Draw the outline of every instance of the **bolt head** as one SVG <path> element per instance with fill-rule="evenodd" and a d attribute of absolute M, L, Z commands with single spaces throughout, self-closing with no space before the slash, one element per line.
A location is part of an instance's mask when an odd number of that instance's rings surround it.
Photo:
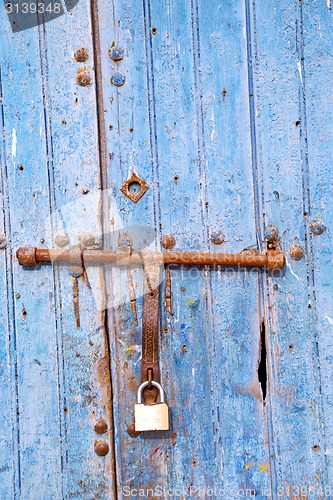
<path fill-rule="evenodd" d="M 108 50 L 109 57 L 114 61 L 119 61 L 123 59 L 124 57 L 124 50 L 122 47 L 118 47 L 116 46 Z"/>
<path fill-rule="evenodd" d="M 139 436 L 140 434 L 141 433 L 135 430 L 135 425 L 136 424 L 132 423 L 128 425 L 127 432 L 129 435 L 129 436 L 134 438 Z"/>
<path fill-rule="evenodd" d="M 58 234 L 55 239 L 55 243 L 57 246 L 62 248 L 68 245 L 70 240 L 69 239 L 68 235 L 65 233 L 60 233 L 62 234 Z"/>
<path fill-rule="evenodd" d="M 171 249 L 175 246 L 176 242 L 176 241 L 173 235 L 165 235 L 162 239 L 161 241 L 163 248 L 167 249 Z"/>
<path fill-rule="evenodd" d="M 104 441 L 99 441 L 95 443 L 94 449 L 95 453 L 99 456 L 104 456 L 108 454 L 109 450 L 109 444 Z"/>
<path fill-rule="evenodd" d="M 99 420 L 95 422 L 94 429 L 94 431 L 98 434 L 103 434 L 108 430 L 108 426 L 105 420 L 103 419 L 99 419 Z"/>
<path fill-rule="evenodd" d="M 126 78 L 124 74 L 120 71 L 119 71 L 115 73 L 114 73 L 111 78 L 111 83 L 114 85 L 119 87 L 120 86 L 124 85 Z"/>
<path fill-rule="evenodd" d="M 290 255 L 293 260 L 298 261 L 299 261 L 305 257 L 305 252 L 303 248 L 297 245 L 295 245 L 290 248 Z"/>
<path fill-rule="evenodd" d="M 274 226 L 270 226 L 266 228 L 264 233 L 265 237 L 268 241 L 275 241 L 278 239 L 279 235 L 278 229 Z"/>
<path fill-rule="evenodd" d="M 77 62 L 85 62 L 87 59 L 88 61 L 89 55 L 87 49 L 83 47 L 79 48 L 74 54 L 74 57 Z"/>
<path fill-rule="evenodd" d="M 92 81 L 89 71 L 85 70 L 81 71 L 80 71 L 76 79 L 76 80 L 79 85 L 84 87 L 87 86 L 91 85 Z"/>
<path fill-rule="evenodd" d="M 5 236 L 1 235 L 0 236 L 0 249 L 5 249 L 7 245 L 7 240 Z"/>
<path fill-rule="evenodd" d="M 210 239 L 211 241 L 214 245 L 220 245 L 224 242 L 225 238 L 225 235 L 221 232 L 214 232 L 214 234 L 213 232 Z"/>
<path fill-rule="evenodd" d="M 80 234 L 79 240 L 81 244 L 87 247 L 95 244 L 95 236 L 90 232 L 86 232 L 81 235 Z"/>
<path fill-rule="evenodd" d="M 315 235 L 321 235 L 326 229 L 326 227 L 324 223 L 320 220 L 317 220 L 312 223 L 310 228 L 312 233 Z"/>

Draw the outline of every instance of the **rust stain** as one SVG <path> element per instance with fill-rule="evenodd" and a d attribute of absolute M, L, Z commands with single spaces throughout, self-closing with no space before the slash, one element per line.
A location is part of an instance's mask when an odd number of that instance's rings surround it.
<path fill-rule="evenodd" d="M 77 328 L 80 328 L 80 321 L 79 302 L 79 294 L 78 279 L 75 277 L 73 277 L 73 297 L 74 313 L 75 315 Z"/>
<path fill-rule="evenodd" d="M 26 310 L 23 304 L 22 308 L 22 312 L 23 320 L 26 320 L 27 314 Z"/>

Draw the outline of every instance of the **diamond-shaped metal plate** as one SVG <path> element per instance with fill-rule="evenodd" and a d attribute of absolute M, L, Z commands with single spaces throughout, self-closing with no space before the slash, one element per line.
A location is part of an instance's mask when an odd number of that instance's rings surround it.
<path fill-rule="evenodd" d="M 124 194 L 127 197 L 135 204 L 145 193 L 149 188 L 146 182 L 142 179 L 141 179 L 133 172 L 131 176 L 124 182 L 120 189 Z"/>

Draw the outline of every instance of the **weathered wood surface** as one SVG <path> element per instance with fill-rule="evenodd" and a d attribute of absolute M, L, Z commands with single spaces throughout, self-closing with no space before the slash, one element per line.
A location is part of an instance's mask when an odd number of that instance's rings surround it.
<path fill-rule="evenodd" d="M 110 389 L 107 349 L 100 311 L 96 308 L 93 293 L 80 279 L 80 306 L 81 328 L 77 328 L 73 312 L 72 279 L 66 268 L 40 267 L 34 270 L 22 269 L 14 258 L 15 250 L 23 244 L 55 247 L 54 238 L 66 230 L 72 244 L 78 244 L 78 235 L 90 230 L 98 237 L 99 213 L 88 206 L 90 212 L 85 218 L 77 207 L 87 189 L 98 194 L 99 173 L 95 86 L 81 87 L 75 82 L 80 64 L 75 61 L 73 52 L 82 46 L 86 47 L 90 55 L 87 65 L 93 74 L 90 4 L 82 0 L 76 9 L 75 16 L 67 15 L 41 27 L 13 34 L 1 8 L 1 125 L 3 132 L 1 151 L 2 197 L 4 233 L 9 243 L 2 255 L 1 313 L 3 322 L 1 345 L 2 418 L 1 433 L 1 499 L 113 498 L 112 453 L 102 458 L 94 453 L 94 444 L 99 438 L 94 431 L 94 422 L 101 417 L 109 421 Z M 72 206 L 74 220 L 65 213 L 68 206 Z M 109 433 L 101 438 L 109 441 Z"/>
<path fill-rule="evenodd" d="M 187 498 L 174 492 L 182 488 L 194 498 L 207 498 L 216 487 L 216 499 L 254 495 L 258 498 L 330 498 L 332 494 L 332 327 L 331 154 L 332 149 L 331 72 L 332 9 L 329 0 L 251 1 L 158 0 L 98 2 L 98 11 L 107 161 L 101 168 L 106 196 L 101 196 L 96 97 L 90 4 L 82 0 L 73 11 L 43 26 L 12 35 L 5 13 L 1 11 L 0 77 L 2 139 L 0 152 L 3 219 L 0 228 L 10 244 L 1 253 L 1 430 L 0 497 L 9 499 L 126 498 L 127 489 L 167 488 L 162 498 Z M 280 230 L 279 244 L 288 257 L 283 273 L 229 269 L 171 268 L 173 316 L 167 312 L 161 284 L 161 379 L 171 412 L 171 431 L 132 438 L 127 433 L 140 380 L 142 295 L 142 272 L 135 273 L 139 326 L 135 326 L 129 301 L 126 271 L 105 268 L 106 296 L 100 269 L 88 270 L 90 289 L 79 279 L 80 328 L 75 327 L 72 280 L 66 267 L 40 266 L 33 270 L 19 268 L 13 254 L 18 246 L 55 247 L 54 237 L 67 231 L 71 244 L 78 244 L 80 234 L 90 230 L 100 244 L 102 226 L 106 229 L 105 242 L 115 247 L 120 232 L 132 231 L 140 246 L 159 250 L 161 237 L 172 233 L 176 240 L 175 250 L 239 252 L 249 247 L 265 253 L 264 228 L 272 224 Z M 151 188 L 136 205 L 123 196 L 119 188 L 134 170 Z M 261 329 L 265 325 L 268 382 L 265 405 L 258 374 Z M 91 86 L 81 87 L 75 83 L 78 70 L 85 64 L 74 61 L 74 51 L 83 46 L 90 52 L 86 65 L 93 79 Z M 110 431 L 99 439 L 93 430 L 94 422 L 101 417 L 108 422 Z M 105 458 L 96 456 L 93 443 L 98 440 L 108 441 L 111 450 Z M 124 48 L 124 59 L 115 64 L 107 53 L 113 43 Z M 293 244 L 302 246 L 306 257 L 297 263 L 288 254 Z M 310 227 L 319 218 L 328 226 L 322 235 L 314 236 Z M 118 88 L 109 82 L 117 70 L 125 74 L 125 84 Z M 222 247 L 212 244 L 211 235 L 220 231 L 226 236 Z M 103 300 L 107 306 L 108 336 L 104 329 Z"/>

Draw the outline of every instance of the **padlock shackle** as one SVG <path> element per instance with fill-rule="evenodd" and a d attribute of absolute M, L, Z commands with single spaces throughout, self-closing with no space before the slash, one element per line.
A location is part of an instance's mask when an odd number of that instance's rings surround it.
<path fill-rule="evenodd" d="M 151 381 L 151 385 L 157 388 L 159 392 L 160 396 L 160 402 L 163 403 L 165 402 L 164 390 L 160 384 L 154 381 Z M 142 404 L 142 397 L 143 389 L 148 386 L 149 382 L 147 381 L 141 384 L 138 389 L 137 403 L 140 404 Z"/>

